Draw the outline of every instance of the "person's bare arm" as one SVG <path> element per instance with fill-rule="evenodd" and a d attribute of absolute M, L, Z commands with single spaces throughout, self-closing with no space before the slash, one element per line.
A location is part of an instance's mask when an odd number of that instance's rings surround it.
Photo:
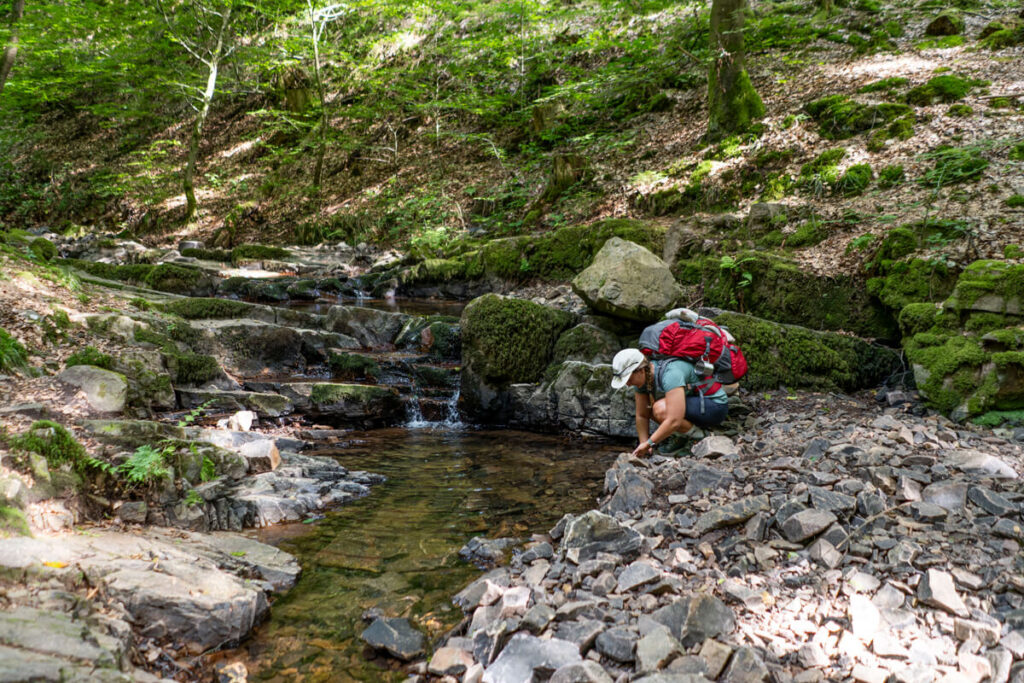
<path fill-rule="evenodd" d="M 635 400 L 635 419 L 638 438 L 638 442 L 642 443 L 646 442 L 650 435 L 651 406 L 649 394 L 636 393 L 634 396 Z"/>
<path fill-rule="evenodd" d="M 638 415 L 638 433 L 641 438 L 640 443 L 632 454 L 636 456 L 642 455 L 651 449 L 648 438 L 656 444 L 660 443 L 682 427 L 685 421 L 686 411 L 686 396 L 685 387 L 678 387 L 669 391 L 665 397 L 665 415 L 655 432 L 648 437 L 644 437 L 639 428 L 639 411 Z M 649 427 L 649 418 L 644 424 Z M 648 408 L 648 417 L 650 412 Z"/>

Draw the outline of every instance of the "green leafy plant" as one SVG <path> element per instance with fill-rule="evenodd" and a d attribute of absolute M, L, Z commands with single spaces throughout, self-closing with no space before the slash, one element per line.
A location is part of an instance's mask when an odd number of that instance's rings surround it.
<path fill-rule="evenodd" d="M 882 189 L 888 189 L 901 184 L 905 181 L 905 172 L 902 165 L 890 165 L 882 168 L 879 172 L 878 187 Z"/>
<path fill-rule="evenodd" d="M 980 177 L 989 164 L 988 160 L 982 156 L 981 149 L 976 146 L 957 147 L 947 146 L 942 146 L 933 151 L 925 154 L 921 158 L 933 161 L 933 167 L 925 172 L 920 180 L 922 184 L 929 187 L 938 188 L 949 185 L 975 180 Z"/>
<path fill-rule="evenodd" d="M 859 251 L 868 249 L 876 240 L 878 236 L 868 233 L 851 240 L 848 244 L 845 251 L 849 253 L 855 250 Z"/>
<path fill-rule="evenodd" d="M 88 365 L 110 370 L 113 365 L 113 358 L 109 355 L 105 354 L 101 352 L 93 346 L 87 346 L 69 356 L 65 364 L 68 367 L 79 365 Z"/>
<path fill-rule="evenodd" d="M 130 485 L 149 485 L 170 476 L 170 470 L 166 463 L 166 458 L 173 454 L 174 448 L 170 443 L 158 448 L 147 444 L 138 447 L 128 459 L 116 468 L 117 474 L 124 478 Z"/>
<path fill-rule="evenodd" d="M 28 366 L 27 351 L 21 343 L 4 329 L 0 327 L 0 372 L 8 372 L 16 370 L 25 370 Z"/>
<path fill-rule="evenodd" d="M 204 455 L 202 462 L 200 474 L 200 480 L 203 482 L 211 481 L 217 477 L 216 466 L 213 460 L 205 456 Z"/>
<path fill-rule="evenodd" d="M 187 507 L 191 508 L 204 503 L 203 497 L 194 489 L 189 489 L 184 498 L 183 501 Z"/>

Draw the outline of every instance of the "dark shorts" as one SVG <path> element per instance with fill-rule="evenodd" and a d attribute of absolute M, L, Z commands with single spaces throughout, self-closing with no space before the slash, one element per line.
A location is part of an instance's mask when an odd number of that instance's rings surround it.
<path fill-rule="evenodd" d="M 728 414 L 728 403 L 721 403 L 698 396 L 691 396 L 686 398 L 686 419 L 696 425 L 702 427 L 709 427 L 721 424 L 726 418 Z"/>

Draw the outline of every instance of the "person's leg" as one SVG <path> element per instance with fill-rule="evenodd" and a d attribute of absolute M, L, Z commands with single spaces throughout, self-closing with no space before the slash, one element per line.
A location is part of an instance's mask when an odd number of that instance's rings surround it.
<path fill-rule="evenodd" d="M 660 423 L 664 422 L 666 416 L 667 406 L 664 398 L 654 402 L 653 407 L 653 417 L 656 422 Z M 688 418 L 690 414 L 691 398 L 687 398 L 687 417 L 684 417 L 681 423 L 681 428 L 674 433 L 678 434 L 685 433 L 690 431 L 694 425 Z"/>

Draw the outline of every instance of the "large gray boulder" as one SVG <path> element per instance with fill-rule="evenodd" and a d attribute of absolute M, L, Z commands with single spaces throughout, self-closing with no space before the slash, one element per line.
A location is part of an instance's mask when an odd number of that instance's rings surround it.
<path fill-rule="evenodd" d="M 124 408 L 128 393 L 128 384 L 124 376 L 118 373 L 88 365 L 77 365 L 65 369 L 58 376 L 59 380 L 80 390 L 84 395 L 86 401 L 93 410 L 105 413 L 120 413 Z"/>
<path fill-rule="evenodd" d="M 392 344 L 410 319 L 410 315 L 355 306 L 333 306 L 327 313 L 325 325 L 328 330 L 340 333 L 356 339 L 363 347 L 374 348 L 383 348 Z"/>
<path fill-rule="evenodd" d="M 567 665 L 583 661 L 576 644 L 555 638 L 544 640 L 528 634 L 518 633 L 509 642 L 498 657 L 486 670 L 482 679 L 484 683 L 530 683 L 535 680 L 535 672 L 542 675 L 550 674 Z"/>
<path fill-rule="evenodd" d="M 616 317 L 643 322 L 652 322 L 658 319 L 678 302 L 683 293 L 681 286 L 676 282 L 667 264 L 648 250 L 631 242 L 614 237 L 609 239 L 595 257 L 593 264 L 576 276 L 572 282 L 573 291 L 591 307 L 599 312 Z"/>

